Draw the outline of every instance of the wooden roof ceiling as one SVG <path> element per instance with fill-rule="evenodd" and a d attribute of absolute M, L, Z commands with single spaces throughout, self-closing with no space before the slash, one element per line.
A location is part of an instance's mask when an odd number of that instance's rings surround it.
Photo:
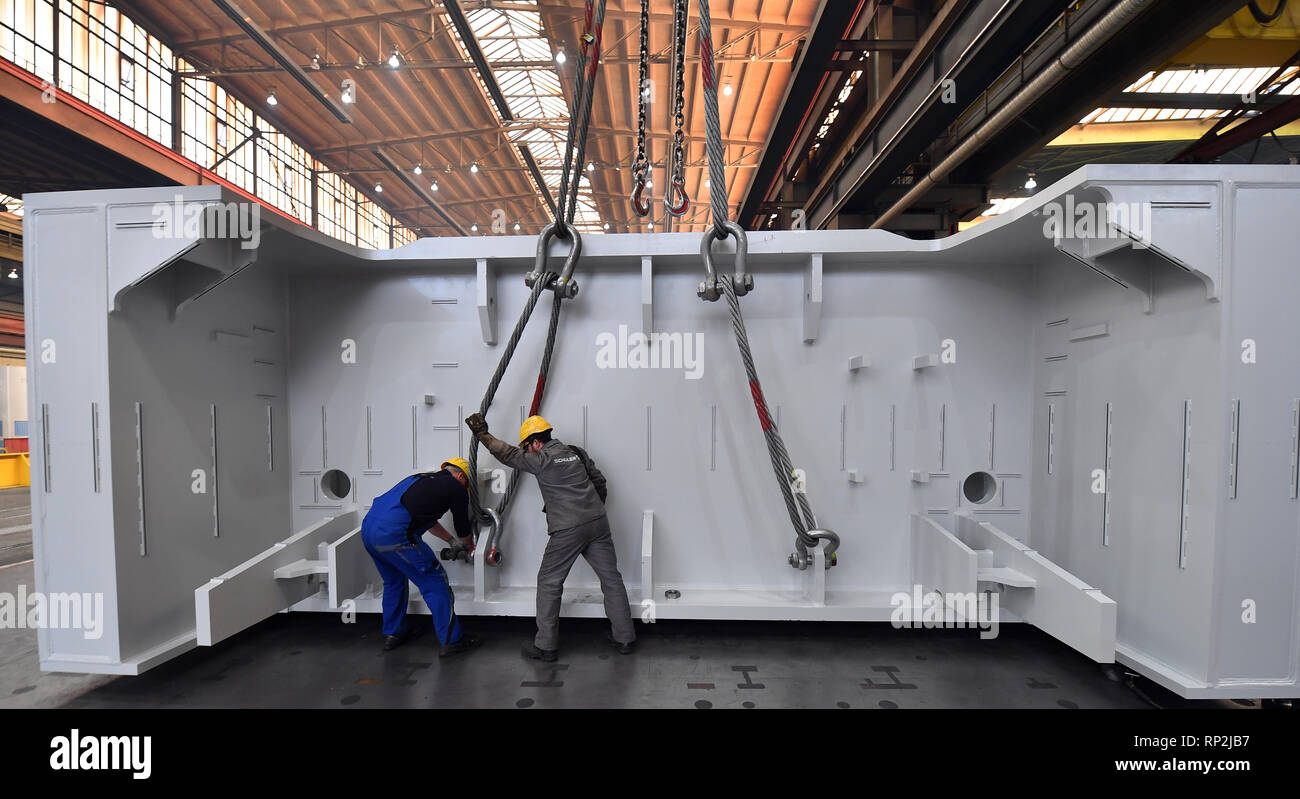
<path fill-rule="evenodd" d="M 213 3 L 203 0 L 178 4 L 169 0 L 121 0 L 120 4 L 174 46 L 178 55 L 202 70 L 220 73 L 213 78 L 292 136 L 332 169 L 350 173 L 364 193 L 424 235 L 456 235 L 422 198 L 397 180 L 372 153 L 380 145 L 409 168 L 423 161 L 425 179 L 437 179 L 436 201 L 465 228 L 476 223 L 486 233 L 495 208 L 503 208 L 511 231 L 517 221 L 523 233 L 539 231 L 550 213 L 507 132 L 531 127 L 535 119 L 504 126 L 472 63 L 465 57 L 440 0 L 239 0 L 244 11 L 305 68 L 318 56 L 322 67 L 309 73 L 325 92 L 337 97 L 342 80 L 352 78 L 359 89 L 350 124 L 342 123 L 283 71 Z M 743 197 L 790 77 L 791 66 L 815 13 L 818 0 L 716 0 L 711 4 L 721 83 L 731 83 L 734 93 L 720 98 L 732 208 Z M 635 143 L 639 0 L 608 0 L 602 59 L 587 150 L 591 194 L 601 221 L 619 233 L 642 224 L 629 207 Z M 647 117 L 655 183 L 652 219 L 663 230 L 663 165 L 670 148 L 672 2 L 651 0 L 650 50 L 654 98 Z M 703 230 L 707 219 L 704 105 L 695 32 L 697 7 L 692 0 L 686 81 L 687 189 L 693 208 L 677 229 Z M 460 6 L 471 18 L 482 9 L 540 11 L 544 35 L 553 50 L 563 47 L 569 57 L 559 69 L 566 98 L 571 94 L 584 9 L 583 0 L 461 0 Z M 402 67 L 393 70 L 384 62 L 396 47 L 402 55 Z M 264 97 L 274 88 L 279 104 L 268 109 Z M 372 190 L 383 179 L 382 196 Z"/>

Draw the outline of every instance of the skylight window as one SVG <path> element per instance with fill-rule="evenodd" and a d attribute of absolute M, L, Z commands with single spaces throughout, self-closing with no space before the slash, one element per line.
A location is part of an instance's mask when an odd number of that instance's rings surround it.
<path fill-rule="evenodd" d="M 552 198 L 558 203 L 569 110 L 552 54 L 551 44 L 544 34 L 538 3 L 525 0 L 514 0 L 508 8 L 478 8 L 465 12 L 469 24 L 515 119 L 514 124 L 506 123 L 511 141 L 517 145 L 527 145 L 536 162 Z M 585 172 L 579 169 L 571 175 L 571 180 L 580 180 L 574 224 L 582 232 L 602 232 L 603 226 Z M 467 58 L 463 44 L 457 40 Z"/>
<path fill-rule="evenodd" d="M 1228 112 L 1222 109 L 1153 108 L 1143 106 L 1142 94 L 1222 95 L 1227 98 L 1235 97 L 1239 100 L 1244 95 L 1256 89 L 1276 69 L 1271 67 L 1250 68 L 1186 68 L 1149 72 L 1124 90 L 1124 99 L 1132 104 L 1096 108 L 1079 122 L 1084 125 L 1096 123 L 1195 120 L 1216 118 Z M 1290 66 L 1274 84 L 1283 84 L 1295 77 L 1299 68 Z M 1296 81 L 1278 91 L 1282 95 L 1295 95 L 1300 93 L 1300 81 Z"/>

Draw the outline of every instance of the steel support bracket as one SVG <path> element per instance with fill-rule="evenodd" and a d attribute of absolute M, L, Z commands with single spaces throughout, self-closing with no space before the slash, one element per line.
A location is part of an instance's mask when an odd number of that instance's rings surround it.
<path fill-rule="evenodd" d="M 476 302 L 483 341 L 488 346 L 497 344 L 497 312 L 495 271 L 487 258 L 476 259 Z"/>
<path fill-rule="evenodd" d="M 654 602 L 654 589 L 652 557 L 653 553 L 653 527 L 654 511 L 646 509 L 643 514 L 641 549 L 641 586 L 642 602 Z"/>
<path fill-rule="evenodd" d="M 823 253 L 814 253 L 809 255 L 808 262 L 804 270 L 803 291 L 803 315 L 802 340 L 806 343 L 813 343 L 819 337 L 823 305 Z"/>
<path fill-rule="evenodd" d="M 641 256 L 641 296 L 642 318 L 642 331 L 647 337 L 653 333 L 654 318 L 653 311 L 653 260 L 651 256 Z"/>

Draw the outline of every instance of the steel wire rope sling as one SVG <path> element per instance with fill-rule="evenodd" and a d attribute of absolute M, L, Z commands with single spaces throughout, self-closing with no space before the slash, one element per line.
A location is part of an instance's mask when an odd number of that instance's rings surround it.
<path fill-rule="evenodd" d="M 581 173 L 580 165 L 584 156 L 598 65 L 606 0 L 587 1 L 584 33 L 578 63 L 578 79 L 575 90 L 575 107 L 570 109 L 570 123 L 561 180 L 561 194 L 555 221 L 544 228 L 539 237 L 534 269 L 524 279 L 531 291 L 481 402 L 479 412 L 485 416 L 542 292 L 549 287 L 554 294 L 544 351 L 528 416 L 536 415 L 539 411 L 553 352 L 563 300 L 577 296 L 578 286 L 572 275 L 581 253 L 581 237 L 572 223 Z M 486 550 L 487 564 L 498 567 L 503 561 L 499 547 L 502 521 L 517 489 L 519 472 L 512 469 L 503 497 L 495 509 L 484 508 L 480 503 L 477 476 L 477 459 L 479 443 L 476 437 L 468 454 L 470 507 L 474 519 L 476 550 L 482 524 L 489 528 Z M 555 238 L 569 239 L 571 247 L 561 273 L 545 271 L 551 240 Z M 454 559 L 459 553 L 444 551 Z M 472 560 L 472 552 L 465 559 Z"/>
<path fill-rule="evenodd" d="M 744 229 L 730 218 L 724 166 L 724 147 L 722 141 L 709 7 L 708 0 L 698 0 L 699 18 L 698 32 L 706 114 L 706 140 L 710 185 L 710 201 L 713 224 L 704 235 L 700 248 L 707 278 L 699 285 L 698 296 L 711 303 L 726 294 L 733 327 L 760 425 L 763 431 L 774 472 L 796 534 L 796 551 L 789 556 L 790 565 L 801 570 L 806 569 L 811 561 L 809 549 L 817 546 L 821 540 L 827 540 L 826 568 L 836 564 L 835 554 L 840 542 L 838 535 L 829 529 L 819 528 L 806 492 L 794 490 L 795 472 L 776 424 L 768 410 L 762 392 L 738 299 L 753 289 L 753 275 L 746 272 L 747 241 Z M 735 272 L 730 278 L 719 278 L 713 264 L 711 246 L 715 240 L 723 240 L 733 235 L 737 242 Z"/>

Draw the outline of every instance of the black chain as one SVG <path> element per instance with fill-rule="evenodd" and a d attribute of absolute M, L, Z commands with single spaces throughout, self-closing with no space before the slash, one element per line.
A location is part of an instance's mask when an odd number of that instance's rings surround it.
<path fill-rule="evenodd" d="M 689 16 L 688 0 L 676 0 L 674 22 L 674 58 L 675 64 L 674 87 L 674 113 L 673 118 L 674 128 L 672 157 L 667 176 L 669 184 L 665 192 L 665 204 L 670 213 L 680 215 L 686 211 L 686 199 L 684 193 L 684 166 L 685 162 L 684 145 L 684 72 L 686 57 L 686 45 Z M 674 194 L 677 194 L 680 205 L 674 206 Z"/>
<path fill-rule="evenodd" d="M 645 217 L 649 212 L 649 204 L 641 201 L 647 179 L 648 159 L 646 152 L 646 116 L 649 90 L 648 79 L 648 58 L 649 0 L 640 0 L 640 38 L 638 96 L 638 109 L 636 151 L 634 166 L 634 192 L 632 196 L 633 209 L 640 216 Z"/>

